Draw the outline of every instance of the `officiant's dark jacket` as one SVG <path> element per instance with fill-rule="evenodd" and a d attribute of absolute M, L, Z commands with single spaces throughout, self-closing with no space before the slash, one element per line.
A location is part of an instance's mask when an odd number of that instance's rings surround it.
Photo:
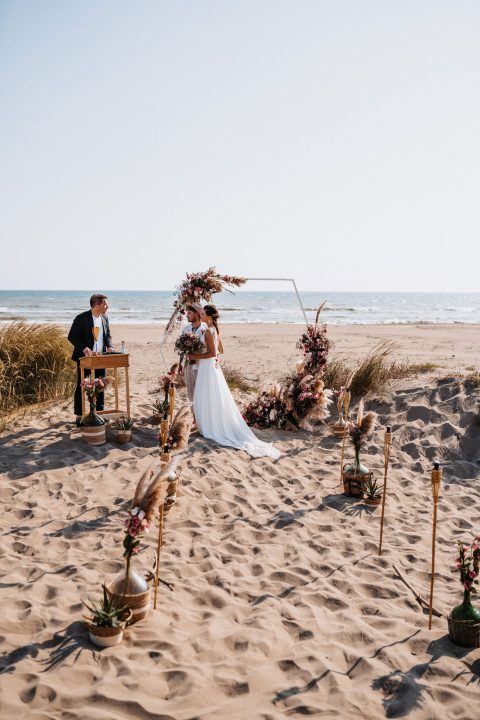
<path fill-rule="evenodd" d="M 87 347 L 93 350 L 94 342 L 93 329 L 94 325 L 92 311 L 88 310 L 76 316 L 73 322 L 67 338 L 74 347 L 72 356 L 72 360 L 77 361 L 84 356 L 84 348 Z M 102 315 L 101 318 L 103 326 L 103 346 L 102 351 L 105 352 L 107 348 L 113 345 L 110 331 L 108 318 Z"/>

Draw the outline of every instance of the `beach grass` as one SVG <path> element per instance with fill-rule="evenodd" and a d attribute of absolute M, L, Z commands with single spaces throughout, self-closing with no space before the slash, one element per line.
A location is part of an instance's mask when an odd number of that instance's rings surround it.
<path fill-rule="evenodd" d="M 333 358 L 328 365 L 322 378 L 326 387 L 337 390 L 341 387 L 345 387 L 349 379 L 352 396 L 358 398 L 382 394 L 392 381 L 405 379 L 432 372 L 438 367 L 431 362 L 417 363 L 400 362 L 392 360 L 392 356 L 398 349 L 397 343 L 387 341 L 375 346 L 360 363 L 356 369 L 352 366 L 342 357 Z"/>
<path fill-rule="evenodd" d="M 72 348 L 61 328 L 54 325 L 14 322 L 0 328 L 0 429 L 5 426 L 11 413 L 37 403 L 62 399 L 73 396 L 76 380 L 75 365 L 70 361 Z"/>
<path fill-rule="evenodd" d="M 258 390 L 258 383 L 256 383 L 247 378 L 237 367 L 227 364 L 222 364 L 222 370 L 226 381 L 230 389 L 230 390 L 237 389 L 243 392 L 250 392 Z"/>

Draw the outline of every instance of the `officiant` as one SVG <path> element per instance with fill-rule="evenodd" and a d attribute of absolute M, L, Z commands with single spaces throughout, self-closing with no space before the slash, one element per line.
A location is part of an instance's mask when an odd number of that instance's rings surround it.
<path fill-rule="evenodd" d="M 74 396 L 74 410 L 76 417 L 76 424 L 79 428 L 82 417 L 82 395 L 80 365 L 80 359 L 85 356 L 95 355 L 114 351 L 107 313 L 108 309 L 108 299 L 106 295 L 97 293 L 90 297 L 90 310 L 83 312 L 75 317 L 68 335 L 68 339 L 74 348 L 71 359 L 77 363 L 77 383 Z M 104 403 L 104 393 L 103 392 L 98 396 L 96 408 L 103 411 Z M 94 377 L 105 377 L 105 369 L 96 369 Z M 85 376 L 89 375 L 90 371 L 85 369 Z"/>

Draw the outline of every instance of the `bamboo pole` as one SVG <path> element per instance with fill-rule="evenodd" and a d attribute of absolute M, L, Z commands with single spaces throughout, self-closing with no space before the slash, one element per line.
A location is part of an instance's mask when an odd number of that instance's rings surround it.
<path fill-rule="evenodd" d="M 412 586 L 406 579 L 395 564 L 393 564 L 393 568 L 401 580 L 412 592 L 419 605 L 423 608 L 429 607 L 429 603 L 423 598 L 423 596 L 416 592 Z M 434 607 L 432 607 L 432 613 L 438 617 L 442 617 L 442 613 Z"/>
<path fill-rule="evenodd" d="M 384 437 L 384 480 L 382 502 L 382 508 L 380 532 L 378 555 L 380 556 L 382 551 L 383 532 L 385 507 L 387 486 L 387 482 L 388 468 L 392 438 L 391 427 L 388 425 Z"/>
<path fill-rule="evenodd" d="M 160 425 L 160 434 L 161 446 L 161 450 L 163 453 L 166 443 L 167 445 L 168 431 L 168 420 L 161 420 Z"/>
<path fill-rule="evenodd" d="M 161 548 L 163 545 L 163 535 L 164 513 L 164 505 L 163 500 L 160 506 L 159 530 L 158 534 L 157 547 L 157 561 L 155 571 L 155 579 L 154 602 L 154 610 L 157 606 L 157 596 L 159 580 L 160 568 L 160 556 Z"/>
<path fill-rule="evenodd" d="M 175 401 L 175 388 L 173 383 L 170 383 L 169 390 L 169 422 L 170 426 L 171 426 L 173 422 L 173 418 Z"/>
<path fill-rule="evenodd" d="M 442 477 L 442 472 L 438 463 L 434 463 L 434 467 L 432 470 L 431 477 L 433 504 L 432 544 L 432 555 L 431 578 L 430 588 L 429 611 L 429 629 L 431 629 L 432 623 L 433 599 L 435 564 L 436 534 L 437 514 L 437 508 Z"/>
<path fill-rule="evenodd" d="M 345 390 L 343 402 L 345 422 L 346 430 L 343 436 L 342 443 L 341 455 L 340 470 L 340 484 L 344 485 L 343 484 L 343 463 L 344 459 L 345 445 L 346 437 L 348 429 L 348 417 L 351 398 L 351 392 L 349 387 Z"/>

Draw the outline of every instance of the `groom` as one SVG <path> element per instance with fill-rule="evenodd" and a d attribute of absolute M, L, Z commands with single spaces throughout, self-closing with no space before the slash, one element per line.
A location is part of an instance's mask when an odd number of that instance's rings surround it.
<path fill-rule="evenodd" d="M 201 321 L 201 314 L 203 314 L 203 307 L 198 303 L 194 303 L 186 307 L 188 324 L 182 328 L 182 333 L 191 332 L 198 336 L 201 342 L 205 344 L 204 334 L 207 329 L 207 324 Z M 180 368 L 180 374 L 184 375 L 189 400 L 193 402 L 198 366 L 195 361 L 190 361 L 186 360 L 186 364 L 184 368 Z"/>
<path fill-rule="evenodd" d="M 107 313 L 108 309 L 108 299 L 106 295 L 100 294 L 93 294 L 90 299 L 90 309 L 76 316 L 69 332 L 68 339 L 74 348 L 72 358 L 77 363 L 77 383 L 74 396 L 74 410 L 76 417 L 76 426 L 80 427 L 82 416 L 82 395 L 80 365 L 80 358 L 114 351 Z M 100 393 L 97 402 L 97 410 L 103 410 L 104 394 Z M 105 370 L 97 369 L 94 377 L 101 377 L 105 376 Z M 90 375 L 90 371 L 85 369 L 85 376 Z"/>

